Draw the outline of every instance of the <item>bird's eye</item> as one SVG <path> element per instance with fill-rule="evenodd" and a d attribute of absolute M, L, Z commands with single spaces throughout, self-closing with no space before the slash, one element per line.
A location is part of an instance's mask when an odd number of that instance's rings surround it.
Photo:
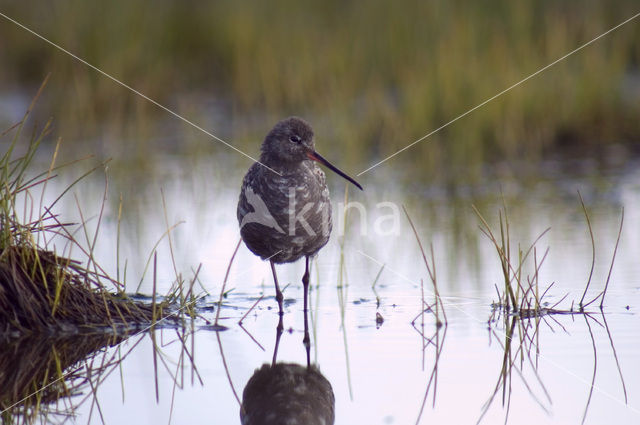
<path fill-rule="evenodd" d="M 300 136 L 296 135 L 291 135 L 289 139 L 292 142 L 296 143 L 300 143 L 301 141 L 301 140 Z"/>

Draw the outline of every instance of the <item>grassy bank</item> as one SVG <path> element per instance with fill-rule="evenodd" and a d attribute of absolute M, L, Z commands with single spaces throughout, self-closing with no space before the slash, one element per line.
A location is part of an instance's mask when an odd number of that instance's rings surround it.
<path fill-rule="evenodd" d="M 198 5 L 188 2 L 163 2 L 153 5 L 139 0 L 111 2 L 98 7 L 81 1 L 43 3 L 36 7 L 7 6 L 3 12 L 137 89 L 243 148 L 251 151 L 276 119 L 295 112 L 312 120 L 326 149 L 340 149 L 351 166 L 362 169 L 422 136 L 637 13 L 637 4 L 631 0 L 603 1 L 569 4 L 549 1 L 433 2 L 407 1 L 392 4 L 380 1 L 361 3 L 324 2 L 305 5 L 289 0 L 253 4 L 227 1 Z M 419 172 L 435 175 L 446 173 L 478 175 L 485 160 L 522 158 L 535 160 L 559 148 L 599 149 L 602 144 L 637 142 L 640 138 L 638 90 L 638 65 L 640 58 L 640 25 L 634 21 L 468 116 L 398 158 Z M 0 24 L 0 87 L 38 83 L 47 72 L 53 72 L 50 100 L 66 141 L 96 139 L 107 150 L 117 151 L 115 143 L 142 157 L 158 148 L 158 138 L 166 137 L 167 122 L 175 119 L 3 18 Z M 211 144 L 205 135 L 180 126 L 167 144 L 181 151 L 226 149 Z"/>
<path fill-rule="evenodd" d="M 30 333 L 87 333 L 111 329 L 115 333 L 125 333 L 139 326 L 148 326 L 168 313 L 168 301 L 151 305 L 137 302 L 127 297 L 121 284 L 107 275 L 93 255 L 98 230 L 90 240 L 84 223 L 68 224 L 54 212 L 54 206 L 67 189 L 51 205 L 42 205 L 47 184 L 60 168 L 54 155 L 48 170 L 34 174 L 29 166 L 42 140 L 50 131 L 49 121 L 40 129 L 34 126 L 30 137 L 22 134 L 33 106 L 33 102 L 20 122 L 1 134 L 2 141 L 9 147 L 0 159 L 0 335 L 12 335 Z M 87 237 L 87 244 L 80 243 L 74 236 L 79 232 Z M 25 153 L 13 155 L 19 148 Z"/>

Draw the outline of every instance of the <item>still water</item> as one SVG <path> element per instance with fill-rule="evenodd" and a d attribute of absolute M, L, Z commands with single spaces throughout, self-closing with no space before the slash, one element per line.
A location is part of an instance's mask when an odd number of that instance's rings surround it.
<path fill-rule="evenodd" d="M 623 160 L 604 166 L 585 161 L 551 160 L 529 167 L 529 173 L 501 172 L 498 164 L 487 171 L 485 182 L 449 190 L 418 181 L 400 185 L 383 167 L 359 178 L 366 191 L 347 194 L 340 178 L 329 174 L 334 212 L 333 237 L 313 263 L 311 277 L 310 358 L 334 388 L 336 424 L 472 424 L 476 423 L 567 424 L 640 423 L 640 233 L 640 161 Z M 108 272 L 126 282 L 128 292 L 152 293 L 152 271 L 144 268 L 158 240 L 157 292 L 166 294 L 178 274 L 189 283 L 201 264 L 194 287 L 201 296 L 198 318 L 184 329 L 163 328 L 133 336 L 93 360 L 93 368 L 107 358 L 114 362 L 100 374 L 95 388 L 81 386 L 82 395 L 61 399 L 53 410 L 67 411 L 75 423 L 198 424 L 238 424 L 242 390 L 256 369 L 272 361 L 278 318 L 270 267 L 241 246 L 231 267 L 218 323 L 227 328 L 217 333 L 213 324 L 224 277 L 239 236 L 235 212 L 240 182 L 248 164 L 223 168 L 218 157 L 185 158 L 158 157 L 153 172 L 111 162 L 107 198 L 95 256 Z M 504 281 L 498 255 L 478 227 L 480 221 L 471 208 L 474 204 L 497 233 L 498 211 L 506 203 L 514 257 L 519 243 L 524 252 L 546 228 L 551 228 L 536 244 L 537 262 L 550 249 L 537 275 L 542 291 L 553 283 L 543 300 L 561 310 L 575 309 L 589 276 L 593 250 L 577 190 L 587 204 L 595 239 L 595 264 L 588 301 L 599 294 L 607 279 L 624 206 L 624 225 L 602 315 L 595 302 L 587 315 L 565 314 L 521 321 L 491 315 L 497 288 Z M 301 281 L 304 263 L 277 266 L 285 297 L 284 330 L 277 355 L 278 361 L 306 365 Z M 95 173 L 77 185 L 56 207 L 64 221 L 80 221 L 78 203 L 91 231 L 95 228 L 105 188 L 104 175 Z M 432 246 L 438 286 L 446 314 L 446 325 L 438 328 L 433 313 L 422 307 L 433 302 L 432 284 L 402 205 L 412 217 L 428 256 Z M 83 170 L 82 165 L 61 174 L 47 189 L 46 197 L 52 199 Z M 124 202 L 118 240 L 118 207 L 121 194 Z M 523 269 L 523 275 L 536 275 L 531 260 Z M 170 239 L 162 234 L 175 224 Z"/>

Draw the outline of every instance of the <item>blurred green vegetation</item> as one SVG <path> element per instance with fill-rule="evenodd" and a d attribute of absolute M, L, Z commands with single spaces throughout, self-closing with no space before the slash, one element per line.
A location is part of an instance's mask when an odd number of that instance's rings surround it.
<path fill-rule="evenodd" d="M 321 151 L 334 151 L 350 169 L 361 170 L 426 134 L 640 11 L 636 0 L 561 2 L 551 0 L 354 2 L 330 1 L 309 3 L 286 0 L 266 2 L 228 1 L 217 2 L 121 0 L 97 2 L 73 0 L 57 2 L 0 2 L 1 11 L 115 77 L 253 155 L 258 151 L 257 143 L 276 120 L 293 113 L 308 118 L 314 126 Z M 443 130 L 394 159 L 422 176 L 478 177 L 487 161 L 519 159 L 534 161 L 558 149 L 577 148 L 581 152 L 597 152 L 603 144 L 632 144 L 640 139 L 640 19 L 630 23 Z M 184 153 L 229 150 L 221 145 L 212 145 L 206 136 L 179 123 L 176 119 L 0 16 L 0 90 L 6 92 L 39 84 L 49 71 L 53 75 L 45 96 L 58 133 L 77 147 L 89 140 L 99 143 L 87 150 L 112 155 L 125 147 L 129 155 L 145 158 L 163 148 Z"/>

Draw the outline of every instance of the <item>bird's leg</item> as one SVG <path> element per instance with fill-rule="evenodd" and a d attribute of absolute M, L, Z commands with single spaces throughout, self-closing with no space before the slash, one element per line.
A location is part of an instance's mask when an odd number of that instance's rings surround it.
<path fill-rule="evenodd" d="M 309 282 L 309 258 L 307 255 L 305 258 L 305 272 L 302 279 L 304 294 L 304 312 L 306 313 L 308 310 L 308 304 Z"/>
<path fill-rule="evenodd" d="M 276 299 L 278 303 L 279 311 L 279 313 L 282 317 L 283 313 L 283 298 L 284 300 L 283 294 L 279 287 L 278 281 L 275 268 L 275 263 L 272 261 L 270 261 L 272 271 L 274 279 L 276 294 Z"/>
<path fill-rule="evenodd" d="M 306 352 L 307 368 L 310 368 L 311 364 L 310 363 L 310 337 L 309 332 L 308 317 L 308 313 L 305 309 L 304 314 L 304 333 L 303 344 L 305 347 Z"/>
<path fill-rule="evenodd" d="M 282 333 L 283 333 L 283 316 L 281 313 L 279 316 L 279 321 L 276 330 L 276 339 L 274 349 L 272 362 L 272 366 L 275 366 L 277 361 L 277 357 L 278 349 Z"/>
<path fill-rule="evenodd" d="M 303 284 L 304 296 L 304 334 L 303 343 L 305 347 L 307 355 L 307 366 L 310 367 L 310 341 L 308 321 L 308 305 L 309 283 L 309 258 L 307 255 L 305 258 L 305 272 L 302 279 Z"/>

